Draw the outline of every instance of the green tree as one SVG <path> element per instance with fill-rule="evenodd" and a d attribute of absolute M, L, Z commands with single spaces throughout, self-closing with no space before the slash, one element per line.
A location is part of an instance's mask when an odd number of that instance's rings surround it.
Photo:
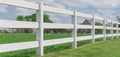
<path fill-rule="evenodd" d="M 21 15 L 17 17 L 17 21 L 29 21 L 36 22 L 36 14 L 33 14 L 24 16 Z M 26 29 L 17 29 L 17 32 L 24 33 L 28 33 L 33 32 L 33 29 L 28 28 Z M 44 16 L 44 22 L 47 23 L 54 23 L 50 20 L 49 16 L 50 15 L 44 14 L 43 18 Z M 48 31 L 50 31 L 49 28 Z"/>
<path fill-rule="evenodd" d="M 100 22 L 95 22 L 95 25 L 100 26 L 104 25 L 100 23 L 98 23 Z"/>
<path fill-rule="evenodd" d="M 36 14 L 33 14 L 31 15 L 30 16 L 31 21 L 36 21 Z"/>
<path fill-rule="evenodd" d="M 113 27 L 116 27 L 116 24 L 113 24 Z"/>
<path fill-rule="evenodd" d="M 25 21 L 31 21 L 31 16 L 28 15 L 28 16 L 23 17 L 25 18 Z"/>
<path fill-rule="evenodd" d="M 36 20 L 36 14 L 31 14 L 33 15 L 21 16 L 21 15 L 17 17 L 17 21 L 31 21 L 35 22 Z M 44 22 L 47 23 L 54 23 L 50 20 L 49 15 L 45 14 L 44 14 Z"/>
<path fill-rule="evenodd" d="M 17 17 L 17 21 L 24 21 L 24 16 L 21 15 Z"/>
<path fill-rule="evenodd" d="M 95 33 L 97 34 L 101 34 L 102 33 L 102 29 L 96 29 Z M 98 23 L 100 22 L 95 22 L 95 25 L 100 26 L 104 25 L 100 23 Z"/>
<path fill-rule="evenodd" d="M 54 23 L 50 20 L 49 15 L 45 14 L 44 15 L 44 22 L 47 23 Z M 33 14 L 31 15 L 30 16 L 31 21 L 36 21 L 36 14 Z"/>
<path fill-rule="evenodd" d="M 50 19 L 48 15 L 46 14 L 44 14 L 44 22 L 47 23 L 53 23 Z"/>

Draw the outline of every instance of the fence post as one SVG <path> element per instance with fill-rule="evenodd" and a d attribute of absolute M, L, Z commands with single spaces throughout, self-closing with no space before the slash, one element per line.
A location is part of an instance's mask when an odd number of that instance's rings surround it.
<path fill-rule="evenodd" d="M 119 25 L 120 24 L 116 23 L 117 31 L 117 39 L 119 39 Z"/>
<path fill-rule="evenodd" d="M 103 41 L 106 41 L 106 18 L 104 18 L 103 25 L 104 25 L 103 34 L 104 34 Z"/>
<path fill-rule="evenodd" d="M 91 31 L 92 36 L 92 40 L 91 40 L 94 45 L 95 41 L 95 15 L 93 15 L 92 24 L 92 31 L 91 29 L 92 33 Z"/>
<path fill-rule="evenodd" d="M 43 3 L 39 3 L 39 10 L 36 11 L 36 20 L 39 24 L 39 28 L 37 28 L 36 33 L 36 39 L 39 43 L 38 44 L 39 46 L 36 50 L 36 52 L 38 56 L 42 56 L 44 52 L 43 49 L 44 49 L 43 44 L 43 40 L 44 36 L 43 38 L 44 33 L 43 24 Z"/>
<path fill-rule="evenodd" d="M 72 30 L 72 35 L 73 39 L 72 48 L 77 48 L 77 39 L 76 41 L 77 35 L 77 19 L 76 10 L 74 10 L 74 15 L 72 17 L 72 23 L 74 27 Z"/>
<path fill-rule="evenodd" d="M 113 24 L 114 24 L 111 20 L 111 40 L 113 40 Z"/>

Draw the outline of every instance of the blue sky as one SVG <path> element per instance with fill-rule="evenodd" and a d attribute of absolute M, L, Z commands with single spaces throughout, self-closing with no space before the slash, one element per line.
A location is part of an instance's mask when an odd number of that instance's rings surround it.
<path fill-rule="evenodd" d="M 115 14 L 116 15 L 120 13 L 119 9 L 120 9 L 119 5 L 120 7 L 120 3 L 119 0 L 33 0 L 35 1 L 29 0 L 25 0 L 27 1 L 38 2 L 42 2 L 46 5 L 56 7 L 65 9 L 72 10 L 76 9 L 77 11 L 90 14 L 94 14 L 104 17 L 114 20 L 118 20 L 115 18 Z M 4 19 L 15 20 L 16 18 L 16 16 L 21 15 L 28 15 L 36 12 L 35 11 L 35 10 L 24 9 L 22 8 L 15 7 L 3 5 L 0 4 L 0 19 Z M 71 21 L 72 20 L 67 20 L 71 17 L 69 16 L 56 14 L 50 13 L 46 13 L 49 14 L 51 19 L 55 22 L 62 23 L 70 23 Z"/>

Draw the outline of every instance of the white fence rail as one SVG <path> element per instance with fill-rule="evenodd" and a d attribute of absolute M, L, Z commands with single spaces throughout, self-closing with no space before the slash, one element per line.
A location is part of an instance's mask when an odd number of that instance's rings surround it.
<path fill-rule="evenodd" d="M 103 38 L 104 42 L 106 40 L 106 36 L 109 37 L 107 36 L 112 36 L 111 40 L 112 38 L 113 40 L 113 36 L 118 36 L 120 35 L 119 32 L 120 28 L 118 26 L 120 23 L 116 22 L 117 21 L 112 21 L 108 19 L 97 16 L 96 15 L 86 14 L 75 11 L 68 10 L 56 8 L 54 7 L 46 6 L 41 3 L 37 3 L 29 2 L 21 0 L 0 0 L 0 4 L 10 5 L 19 7 L 26 8 L 34 10 L 36 10 L 37 18 L 37 22 L 32 22 L 16 21 L 0 20 L 0 28 L 36 28 L 37 30 L 36 35 L 36 39 L 38 40 L 31 42 L 24 42 L 18 43 L 4 44 L 0 44 L 0 53 L 3 52 L 13 51 L 18 50 L 32 48 L 37 48 L 37 54 L 39 55 L 43 55 L 44 51 L 43 52 L 44 48 L 42 47 L 46 46 L 60 44 L 64 43 L 73 42 L 73 48 L 76 48 L 77 46 L 77 41 L 90 40 L 92 40 L 92 43 L 95 43 L 95 39 L 98 38 Z M 70 15 L 73 16 L 72 19 L 72 24 L 55 24 L 47 23 L 43 23 L 43 17 L 44 11 L 49 12 L 57 13 L 62 14 Z M 70 38 L 55 39 L 53 40 L 42 40 L 44 39 L 43 34 L 44 34 L 43 31 L 45 28 L 50 29 L 72 29 L 72 37 Z M 80 17 L 84 17 L 89 18 L 91 19 L 93 24 L 91 25 L 78 25 L 77 23 L 77 19 L 78 15 Z M 87 36 L 77 37 L 77 29 L 90 29 L 92 30 L 92 34 L 91 36 Z M 104 22 L 103 24 L 105 25 L 101 26 L 95 26 L 95 20 L 100 20 Z M 99 35 L 95 35 L 95 29 L 103 29 L 103 34 Z M 107 27 L 106 24 L 106 22 L 110 22 L 114 24 L 117 24 L 116 27 L 113 28 L 113 25 L 111 24 L 112 26 L 111 27 Z M 111 30 L 111 34 L 106 34 L 106 29 L 110 29 Z M 117 32 L 117 34 L 113 34 L 113 30 L 116 30 Z"/>

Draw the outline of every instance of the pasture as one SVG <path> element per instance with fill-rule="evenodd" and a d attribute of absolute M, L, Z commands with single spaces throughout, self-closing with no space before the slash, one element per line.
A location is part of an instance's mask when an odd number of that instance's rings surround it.
<path fill-rule="evenodd" d="M 120 53 L 119 49 L 120 45 L 119 47 L 120 42 L 119 42 L 120 40 L 116 39 L 112 41 L 111 42 L 110 37 L 108 37 L 106 42 L 103 42 L 97 43 L 93 45 L 89 44 L 92 42 L 89 40 L 83 41 L 79 41 L 78 44 L 78 48 L 76 49 L 71 49 L 71 47 L 72 43 L 59 44 L 59 45 L 48 46 L 44 47 L 46 49 L 44 50 L 46 55 L 42 57 L 55 57 L 59 56 L 64 57 L 68 57 L 72 56 L 77 57 L 81 56 L 84 57 L 100 57 L 98 56 L 106 57 L 110 57 L 114 56 L 114 55 L 119 57 L 120 56 L 119 53 Z M 0 37 L 0 44 L 10 43 L 23 42 L 29 41 L 33 41 L 37 40 L 35 38 L 35 34 L 1 34 Z M 3 53 L 0 53 L 0 57 L 37 57 L 36 54 L 36 48 L 31 48 L 33 49 L 28 49 L 15 51 Z M 55 39 L 59 37 L 59 38 L 70 37 L 72 36 L 69 34 L 44 34 L 45 40 Z M 84 36 L 89 35 L 91 34 L 80 34 L 77 36 Z M 98 39 L 95 41 L 100 41 L 103 39 Z M 84 47 L 85 46 L 83 45 L 88 45 L 86 46 Z M 85 48 L 80 48 L 83 47 Z M 115 36 L 114 38 L 116 38 Z"/>
<path fill-rule="evenodd" d="M 108 40 L 104 42 L 100 42 L 93 45 L 90 44 L 85 46 L 79 47 L 76 49 L 71 49 L 58 52 L 52 53 L 48 55 L 42 56 L 45 57 L 120 57 L 120 49 L 119 51 L 120 45 L 120 39 L 116 39 L 114 40 L 110 41 L 112 40 Z"/>
<path fill-rule="evenodd" d="M 0 44 L 13 43 L 21 42 L 34 41 L 36 40 L 36 38 L 35 34 L 0 34 Z M 36 56 L 36 48 L 31 48 L 33 49 L 28 49 L 16 51 L 8 52 L 4 53 L 0 53 L 0 57 L 29 57 Z M 64 43 L 66 44 L 62 44 L 49 46 L 43 47 L 45 48 L 44 52 L 45 50 L 45 54 L 52 53 L 50 52 L 55 52 L 63 50 L 73 48 L 71 47 L 72 43 Z M 48 40 L 52 39 L 63 38 L 71 37 L 73 35 L 69 34 L 44 34 L 44 40 Z M 79 46 L 92 42 L 89 40 L 85 41 L 80 41 L 78 42 L 78 46 Z M 91 34 L 78 34 L 78 36 L 86 36 Z"/>

